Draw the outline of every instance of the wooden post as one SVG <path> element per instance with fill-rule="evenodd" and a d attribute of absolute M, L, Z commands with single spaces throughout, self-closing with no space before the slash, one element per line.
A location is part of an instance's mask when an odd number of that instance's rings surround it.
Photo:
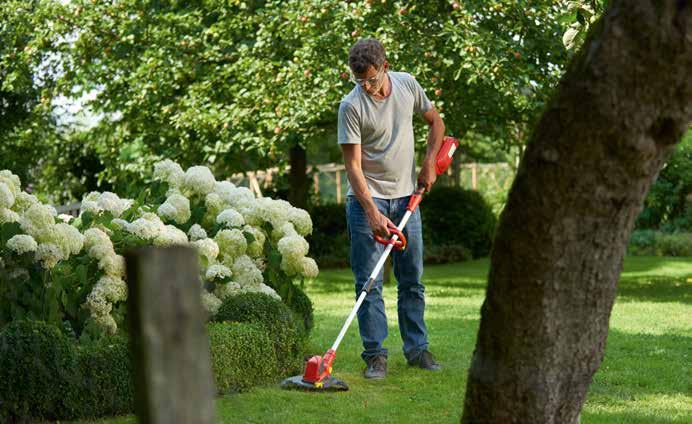
<path fill-rule="evenodd" d="M 319 199 L 319 171 L 315 173 L 314 172 L 313 176 L 314 190 L 315 194 Z"/>
<path fill-rule="evenodd" d="M 131 348 L 134 360 L 135 380 L 135 407 L 139 423 L 149 424 L 180 423 L 212 424 L 215 420 L 214 400 L 215 390 L 211 370 L 209 341 L 205 326 L 205 313 L 202 307 L 197 253 L 192 249 L 185 247 L 153 248 L 148 247 L 129 252 L 126 256 L 127 277 L 129 284 L 128 310 Z"/>
<path fill-rule="evenodd" d="M 338 169 L 335 173 L 336 175 L 336 192 L 337 204 L 341 204 L 342 190 L 340 172 Z"/>
<path fill-rule="evenodd" d="M 471 165 L 472 175 L 472 188 L 473 190 L 477 190 L 477 165 L 478 164 L 474 163 Z"/>

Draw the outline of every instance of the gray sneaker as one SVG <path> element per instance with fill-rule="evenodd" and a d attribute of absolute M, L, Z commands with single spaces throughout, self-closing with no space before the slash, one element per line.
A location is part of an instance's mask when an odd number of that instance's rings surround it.
<path fill-rule="evenodd" d="M 387 358 L 384 356 L 376 356 L 368 360 L 366 369 L 364 371 L 364 377 L 370 379 L 384 379 L 386 375 L 387 367 Z"/>
<path fill-rule="evenodd" d="M 409 365 L 421 368 L 427 370 L 431 371 L 435 371 L 439 370 L 443 367 L 436 362 L 433 356 L 428 350 L 423 351 L 417 356 L 412 360 L 408 361 Z"/>

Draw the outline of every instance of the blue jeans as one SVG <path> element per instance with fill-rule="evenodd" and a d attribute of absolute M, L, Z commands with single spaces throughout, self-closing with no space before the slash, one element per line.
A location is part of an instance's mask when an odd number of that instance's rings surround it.
<path fill-rule="evenodd" d="M 398 285 L 398 297 L 397 306 L 399 327 L 403 342 L 403 351 L 406 358 L 411 360 L 428 347 L 427 330 L 424 321 L 424 287 L 421 281 L 423 270 L 423 253 L 422 226 L 419 207 L 410 218 L 403 231 L 408 243 L 404 251 L 393 250 L 393 269 Z M 347 196 L 346 211 L 350 243 L 350 254 L 351 266 L 355 279 L 356 298 L 360 295 L 384 250 L 385 246 L 375 241 L 363 209 L 355 196 Z M 382 292 L 383 273 L 381 270 L 374 284 L 357 313 L 359 328 L 364 350 L 361 356 L 365 361 L 377 355 L 387 356 L 387 349 L 383 347 L 383 342 L 388 334 L 388 329 Z M 373 199 L 381 213 L 388 217 L 397 226 L 405 213 L 410 196 L 401 198 L 393 199 Z"/>

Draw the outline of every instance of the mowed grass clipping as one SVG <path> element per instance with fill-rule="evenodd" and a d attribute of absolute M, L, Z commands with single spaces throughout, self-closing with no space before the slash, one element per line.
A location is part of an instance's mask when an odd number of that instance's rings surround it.
<path fill-rule="evenodd" d="M 408 367 L 402 353 L 396 313 L 396 285 L 394 281 L 384 289 L 389 328 L 386 346 L 389 350 L 388 375 L 384 381 L 369 381 L 362 377 L 361 345 L 356 319 L 338 349 L 333 374 L 350 385 L 350 391 L 335 393 L 311 393 L 279 389 L 282 376 L 272 385 L 253 388 L 249 392 L 217 398 L 217 421 L 227 423 L 420 423 L 458 423 L 461 415 L 468 369 L 479 323 L 479 310 L 484 297 L 489 261 L 485 259 L 457 264 L 426 266 L 424 278 L 426 289 L 426 321 L 429 332 L 430 348 L 445 368 L 440 372 L 433 373 Z M 594 379 L 581 418 L 581 423 L 691 423 L 692 416 L 692 258 L 665 258 L 627 257 L 611 319 L 605 359 Z M 308 353 L 322 355 L 333 343 L 356 299 L 350 269 L 322 270 L 319 279 L 305 287 L 315 306 L 315 324 Z M 133 416 L 107 422 L 135 422 Z"/>

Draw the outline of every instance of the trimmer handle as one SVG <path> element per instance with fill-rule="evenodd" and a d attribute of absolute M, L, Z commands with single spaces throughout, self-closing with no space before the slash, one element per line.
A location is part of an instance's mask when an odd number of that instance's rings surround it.
<path fill-rule="evenodd" d="M 407 242 L 406 238 L 403 233 L 397 227 L 392 225 L 393 224 L 388 224 L 388 230 L 398 236 L 398 238 L 396 241 L 391 239 L 386 239 L 376 234 L 374 236 L 375 240 L 383 245 L 387 245 L 392 244 L 394 249 L 401 250 L 405 249 Z"/>
<path fill-rule="evenodd" d="M 447 171 L 452 162 L 453 156 L 460 143 L 458 139 L 450 136 L 445 136 L 443 139 L 442 145 L 437 155 L 435 166 L 436 174 L 440 175 Z M 422 200 L 422 197 L 425 192 L 425 185 L 419 182 L 416 191 L 411 195 L 407 210 L 414 212 Z"/>

